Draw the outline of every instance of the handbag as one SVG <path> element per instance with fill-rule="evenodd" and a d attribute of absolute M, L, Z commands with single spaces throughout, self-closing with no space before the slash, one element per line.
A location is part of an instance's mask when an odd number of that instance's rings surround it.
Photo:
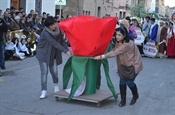
<path fill-rule="evenodd" d="M 129 66 L 121 65 L 121 68 L 119 69 L 121 69 L 119 73 L 122 78 L 126 80 L 129 80 L 134 79 L 135 75 L 135 67 L 132 65 L 133 66 Z"/>
<path fill-rule="evenodd" d="M 129 80 L 134 79 L 135 75 L 135 67 L 133 65 L 129 66 L 124 66 L 126 65 L 121 64 L 121 66 L 119 74 L 120 77 L 126 80 Z M 134 64 L 135 50 L 135 44 L 134 46 L 134 51 L 133 62 Z"/>

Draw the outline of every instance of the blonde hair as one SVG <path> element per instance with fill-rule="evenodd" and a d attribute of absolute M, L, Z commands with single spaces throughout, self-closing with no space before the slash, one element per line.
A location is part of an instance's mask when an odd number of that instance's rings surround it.
<path fill-rule="evenodd" d="M 129 33 L 129 26 L 130 26 L 128 21 L 126 19 L 122 19 L 120 23 L 121 24 L 126 28 Z"/>

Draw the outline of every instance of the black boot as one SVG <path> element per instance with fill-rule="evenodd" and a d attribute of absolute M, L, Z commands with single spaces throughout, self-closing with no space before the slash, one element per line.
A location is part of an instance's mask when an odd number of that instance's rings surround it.
<path fill-rule="evenodd" d="M 137 100 L 139 97 L 136 84 L 134 86 L 130 88 L 133 95 L 133 97 L 130 103 L 130 105 L 131 105 L 135 104 Z"/>
<path fill-rule="evenodd" d="M 126 102 L 126 85 L 121 85 L 118 87 L 120 87 L 121 101 L 119 104 L 119 107 L 121 107 L 125 106 Z"/>

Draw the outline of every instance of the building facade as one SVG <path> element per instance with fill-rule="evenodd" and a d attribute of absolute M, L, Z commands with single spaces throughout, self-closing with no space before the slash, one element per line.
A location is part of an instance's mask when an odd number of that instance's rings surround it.
<path fill-rule="evenodd" d="M 145 10 L 148 12 L 155 12 L 159 14 L 161 16 L 167 16 L 167 14 L 171 15 L 171 14 L 166 12 L 170 11 L 164 6 L 164 0 L 66 0 L 66 5 L 64 6 L 55 5 L 55 1 L 57 0 L 0 0 L 0 9 L 4 11 L 12 6 L 18 9 L 22 7 L 26 11 L 27 15 L 30 11 L 30 10 L 34 10 L 38 12 L 40 15 L 43 11 L 44 12 L 48 13 L 54 16 L 56 15 L 60 15 L 61 14 L 64 18 L 68 15 L 87 15 L 100 17 L 109 16 L 109 15 L 112 16 L 117 17 L 120 19 L 130 15 L 129 7 L 132 7 L 140 3 L 140 2 L 144 2 L 145 4 Z"/>
<path fill-rule="evenodd" d="M 30 10 L 34 10 L 38 12 L 39 13 L 45 12 L 50 14 L 54 16 L 56 15 L 60 15 L 60 13 L 65 17 L 70 14 L 71 15 L 88 15 L 101 17 L 108 16 L 115 16 L 121 19 L 121 18 L 125 18 L 123 17 L 130 15 L 129 8 L 129 6 L 138 4 L 138 1 L 140 0 L 65 0 L 67 1 L 65 6 L 61 6 L 55 5 L 55 0 L 0 0 L 0 10 L 1 8 L 4 12 L 6 8 L 10 8 L 12 6 L 18 9 L 22 7 L 26 11 L 27 15 L 30 11 Z"/>
<path fill-rule="evenodd" d="M 155 13 L 157 13 L 160 17 L 164 17 L 165 15 L 165 11 L 164 0 L 156 0 Z"/>
<path fill-rule="evenodd" d="M 119 18 L 120 19 L 130 15 L 129 8 L 132 5 L 130 4 L 134 5 L 138 4 L 139 0 L 78 0 L 70 1 L 72 0 L 67 0 L 67 5 L 65 6 L 63 6 L 63 14 L 64 16 L 69 14 L 72 15 L 78 14 L 79 15 L 88 15 L 101 17 L 108 16 L 114 16 Z M 58 9 L 59 9 L 59 7 L 55 7 Z"/>
<path fill-rule="evenodd" d="M 5 8 L 10 8 L 11 6 L 15 7 L 18 11 L 19 8 L 23 8 L 27 14 L 31 11 L 29 10 L 34 10 L 40 13 L 45 12 L 47 12 L 51 14 L 51 15 L 55 15 L 55 0 L 0 0 L 0 8 L 3 12 L 7 9 Z"/>

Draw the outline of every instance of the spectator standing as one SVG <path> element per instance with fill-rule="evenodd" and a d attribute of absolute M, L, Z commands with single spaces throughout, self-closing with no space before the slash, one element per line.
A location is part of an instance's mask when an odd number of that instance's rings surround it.
<path fill-rule="evenodd" d="M 0 18 L 0 65 L 1 69 L 5 69 L 5 49 L 6 35 L 8 28 L 8 27 L 5 22 L 3 18 Z"/>
<path fill-rule="evenodd" d="M 123 19 L 122 19 L 120 23 L 120 27 L 125 27 L 127 30 L 132 41 L 133 40 L 134 42 L 134 36 L 132 31 L 130 30 L 129 29 L 130 25 L 128 21 L 129 20 Z"/>
<path fill-rule="evenodd" d="M 151 18 L 151 26 L 149 30 L 148 39 L 147 37 L 148 41 L 154 41 L 156 44 L 157 40 L 157 34 L 159 25 L 155 23 L 155 18 Z"/>
<path fill-rule="evenodd" d="M 158 57 L 163 58 L 165 55 L 164 54 L 166 50 L 166 43 L 162 41 L 166 41 L 167 33 L 168 25 L 167 21 L 166 24 L 165 22 L 160 30 L 160 39 L 159 43 L 160 43 L 162 44 L 160 44 L 158 49 L 159 49 L 158 53 Z M 162 42 L 163 43 L 161 43 L 161 42 Z"/>
<path fill-rule="evenodd" d="M 146 33 L 145 34 L 146 39 L 144 40 L 146 40 L 149 34 L 149 30 L 151 26 L 150 17 L 148 16 L 144 18 L 146 19 L 145 20 L 142 27 L 142 31 Z"/>
<path fill-rule="evenodd" d="M 25 21 L 26 23 L 26 18 L 24 17 L 23 16 L 19 23 L 20 29 L 22 29 L 24 34 L 28 37 L 30 32 L 30 29 L 27 27 Z"/>
<path fill-rule="evenodd" d="M 133 25 L 132 24 L 133 28 L 140 29 L 141 32 L 142 32 L 142 28 L 141 28 L 137 19 L 132 19 Z M 137 45 L 137 46 L 139 50 L 141 55 L 144 54 L 143 49 L 143 43 L 139 44 L 141 45 Z M 137 35 L 137 37 L 138 37 L 138 36 Z M 141 34 L 142 34 L 142 33 L 141 33 Z"/>
<path fill-rule="evenodd" d="M 42 17 L 38 17 L 37 22 L 37 27 L 42 31 L 44 28 L 44 26 L 42 22 Z"/>
<path fill-rule="evenodd" d="M 6 24 L 8 26 L 8 30 L 9 29 L 11 21 L 10 16 L 9 18 L 9 14 L 6 10 L 6 12 L 4 12 L 4 20 Z"/>
<path fill-rule="evenodd" d="M 173 22 L 171 22 L 170 21 L 169 26 L 167 33 L 167 44 L 166 55 L 169 57 L 175 57 L 175 28 L 173 26 Z"/>
<path fill-rule="evenodd" d="M 1 8 L 0 11 L 0 18 L 3 18 L 3 14 Z"/>
<path fill-rule="evenodd" d="M 132 36 L 133 36 L 133 40 L 137 38 L 137 35 L 135 30 L 132 25 L 133 25 L 131 22 L 131 20 L 129 16 L 128 15 L 125 19 L 128 21 L 129 25 L 129 34 L 134 34 Z M 131 35 L 130 35 L 130 36 L 131 36 Z"/>
<path fill-rule="evenodd" d="M 32 25 L 33 27 L 31 17 L 27 16 L 29 17 L 26 17 L 26 21 L 25 24 L 31 33 L 32 29 Z"/>
<path fill-rule="evenodd" d="M 19 21 L 20 23 L 20 16 L 15 16 L 14 20 L 11 21 L 10 26 L 10 30 L 13 31 L 20 30 Z"/>

